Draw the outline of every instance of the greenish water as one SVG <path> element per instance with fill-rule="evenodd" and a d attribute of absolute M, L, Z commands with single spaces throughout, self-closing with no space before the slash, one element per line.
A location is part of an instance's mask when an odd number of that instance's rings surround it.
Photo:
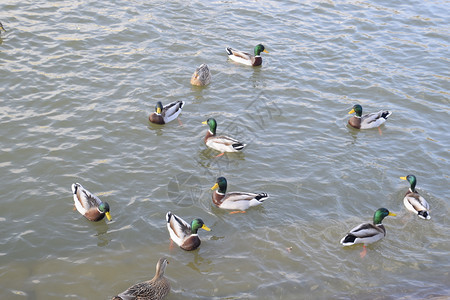
<path fill-rule="evenodd" d="M 0 18 L 7 32 L 0 37 L 0 174 L 0 299 L 108 299 L 135 283 L 152 278 L 158 258 L 166 255 L 170 262 L 165 272 L 173 287 L 167 299 L 437 299 L 449 297 L 450 233 L 448 190 L 449 182 L 449 75 L 448 44 L 449 3 L 438 1 L 293 1 L 237 2 L 67 1 L 10 1 L 0 4 Z M 244 214 L 230 214 L 212 206 L 210 189 L 219 175 L 227 178 L 230 191 L 267 192 L 271 198 Z M 200 216 L 213 231 L 201 231 L 202 246 L 195 252 L 186 252 L 176 247 L 171 250 L 164 217 L 168 210 L 188 220 Z M 338 242 L 354 225 L 371 220 L 374 210 L 384 206 L 398 215 L 384 219 L 387 237 L 368 247 L 367 257 L 360 259 L 361 245 L 343 248 Z M 90 223 L 74 210 L 70 185 L 77 181 L 111 205 L 112 222 Z M 218 132 L 233 136 L 249 144 L 243 153 L 213 158 L 218 153 L 208 150 L 201 141 L 208 128 L 200 123 L 210 117 L 217 118 Z M 358 102 L 367 113 L 389 108 L 393 113 L 381 130 L 358 131 L 347 127 L 348 112 Z M 420 193 L 430 202 L 432 219 L 428 221 L 420 220 L 405 209 L 401 200 L 409 186 L 398 177 L 416 174 Z M 149 124 L 148 118 L 157 100 L 166 103 L 181 99 L 187 103 L 179 120 L 163 126 Z M 266 47 L 261 68 L 241 66 L 227 60 L 225 46 L 249 51 L 261 41 Z M 204 88 L 191 87 L 189 79 L 199 64 L 207 62 L 212 72 L 212 83 Z"/>

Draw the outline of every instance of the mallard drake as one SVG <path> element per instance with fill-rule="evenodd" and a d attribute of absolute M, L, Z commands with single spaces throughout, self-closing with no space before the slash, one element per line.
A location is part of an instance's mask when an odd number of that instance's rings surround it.
<path fill-rule="evenodd" d="M 169 261 L 164 257 L 160 258 L 156 266 L 156 271 L 155 276 L 151 280 L 139 283 L 132 286 L 125 291 L 114 297 L 112 300 L 131 300 L 135 299 L 150 300 L 158 300 L 162 299 L 166 297 L 170 291 L 170 283 L 164 276 L 165 269 Z"/>
<path fill-rule="evenodd" d="M 362 105 L 356 104 L 348 114 L 356 113 L 356 116 L 352 116 L 348 121 L 349 125 L 357 129 L 367 129 L 374 128 L 378 127 L 383 124 L 392 113 L 393 112 L 387 111 L 380 111 L 376 113 L 371 113 L 362 115 Z"/>
<path fill-rule="evenodd" d="M 380 208 L 375 211 L 373 219 L 373 224 L 369 223 L 364 223 L 357 226 L 350 230 L 350 231 L 346 236 L 341 239 L 340 243 L 344 246 L 348 246 L 360 243 L 364 244 L 363 246 L 363 250 L 360 255 L 363 257 L 366 255 L 366 244 L 373 243 L 383 238 L 386 234 L 386 230 L 382 224 L 382 220 L 387 216 L 396 216 L 396 214 L 388 211 L 386 208 Z"/>
<path fill-rule="evenodd" d="M 260 55 L 261 52 L 269 53 L 268 52 L 262 44 L 258 44 L 254 49 L 254 55 L 249 54 L 249 53 L 233 49 L 229 47 L 225 48 L 229 58 L 234 61 L 245 65 L 252 66 L 258 66 L 262 64 L 262 59 Z"/>
<path fill-rule="evenodd" d="M 403 202 L 405 207 L 410 211 L 416 214 L 423 219 L 431 219 L 431 216 L 429 214 L 429 205 L 427 201 L 415 190 L 415 188 L 417 181 L 415 175 L 406 175 L 408 176 L 399 178 L 403 180 L 407 180 L 410 184 L 410 187 L 406 193 Z"/>
<path fill-rule="evenodd" d="M 213 203 L 218 207 L 223 209 L 236 210 L 243 212 L 250 207 L 260 205 L 265 200 L 269 197 L 267 193 L 255 193 L 237 192 L 233 192 L 227 193 L 227 180 L 223 177 L 218 177 L 215 184 L 211 189 L 212 190 L 219 189 L 213 193 L 212 198 Z"/>
<path fill-rule="evenodd" d="M 201 64 L 195 71 L 192 76 L 190 81 L 192 85 L 201 86 L 205 86 L 209 84 L 211 80 L 211 73 L 207 64 Z"/>
<path fill-rule="evenodd" d="M 6 32 L 6 30 L 4 28 L 2 23 L 0 21 L 0 33 L 2 31 Z"/>
<path fill-rule="evenodd" d="M 222 153 L 218 155 L 222 155 L 225 152 L 238 152 L 243 150 L 246 145 L 233 138 L 225 136 L 216 136 L 217 123 L 214 118 L 210 118 L 206 121 L 202 122 L 202 124 L 208 124 L 209 128 L 204 139 L 205 145 Z"/>
<path fill-rule="evenodd" d="M 185 103 L 184 101 L 176 101 L 168 104 L 163 107 L 161 102 L 159 101 L 158 101 L 155 107 L 155 112 L 153 113 L 149 116 L 149 121 L 156 124 L 165 124 L 177 118 L 179 114 L 180 114 Z"/>
<path fill-rule="evenodd" d="M 169 211 L 166 215 L 167 226 L 171 239 L 179 246 L 184 250 L 189 251 L 197 249 L 200 246 L 201 242 L 200 238 L 198 236 L 198 229 L 203 229 L 207 231 L 211 230 L 204 223 L 202 219 L 197 218 L 192 220 L 191 225 L 179 217 L 175 215 L 170 212 Z"/>
<path fill-rule="evenodd" d="M 79 213 L 86 217 L 89 221 L 99 221 L 103 219 L 106 214 L 108 221 L 111 221 L 110 208 L 108 202 L 103 202 L 96 196 L 84 188 L 78 183 L 72 184 L 73 197 L 75 206 Z"/>

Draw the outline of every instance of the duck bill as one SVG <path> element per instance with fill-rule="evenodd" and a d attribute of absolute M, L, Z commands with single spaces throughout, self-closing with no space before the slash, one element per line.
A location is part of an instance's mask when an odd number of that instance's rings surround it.
<path fill-rule="evenodd" d="M 406 176 L 404 177 L 400 177 L 400 179 L 405 180 L 407 180 Z"/>
<path fill-rule="evenodd" d="M 217 182 L 211 189 L 212 190 L 217 189 L 219 186 Z"/>
<path fill-rule="evenodd" d="M 203 226 L 200 228 L 206 230 L 207 231 L 211 231 L 210 227 L 209 229 L 204 223 Z"/>
<path fill-rule="evenodd" d="M 201 123 L 207 125 L 207 121 L 204 121 Z"/>
<path fill-rule="evenodd" d="M 391 212 L 390 211 L 388 215 L 391 216 L 396 216 L 396 214 Z"/>
<path fill-rule="evenodd" d="M 110 212 L 106 212 L 105 214 L 109 222 L 110 220 L 111 222 L 112 218 L 110 214 Z"/>
<path fill-rule="evenodd" d="M 263 50 L 263 52 L 268 53 L 270 53 L 266 50 Z"/>
<path fill-rule="evenodd" d="M 161 108 L 159 107 L 157 107 L 156 112 L 157 114 L 161 114 Z"/>
<path fill-rule="evenodd" d="M 348 114 L 352 114 L 356 112 L 355 111 L 353 108 L 349 113 L 348 111 Z"/>

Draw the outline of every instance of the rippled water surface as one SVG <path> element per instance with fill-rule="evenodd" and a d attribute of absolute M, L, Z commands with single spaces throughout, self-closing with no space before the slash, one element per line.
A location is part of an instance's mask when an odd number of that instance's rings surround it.
<path fill-rule="evenodd" d="M 78 1 L 3 1 L 0 5 L 0 18 L 6 30 L 0 37 L 0 175 L 0 299 L 108 299 L 137 282 L 152 278 L 158 258 L 166 255 L 170 262 L 165 272 L 173 287 L 168 299 L 438 299 L 450 296 L 449 149 L 449 3 L 444 1 L 246 1 Z M 219 175 L 228 178 L 229 190 L 267 192 L 271 198 L 244 214 L 231 214 L 212 206 L 210 189 Z M 199 231 L 203 245 L 193 253 L 170 247 L 164 216 L 169 210 L 189 220 L 200 216 L 213 231 Z M 366 258 L 360 259 L 361 245 L 343 248 L 338 241 L 353 226 L 372 219 L 373 211 L 384 206 L 398 215 L 384 219 L 387 237 L 369 246 Z M 110 204 L 113 221 L 89 222 L 74 210 L 70 184 L 78 182 Z M 202 141 L 207 128 L 200 123 L 210 117 L 217 118 L 219 133 L 229 134 L 249 144 L 243 153 L 213 157 L 218 153 L 206 149 Z M 347 127 L 348 111 L 358 102 L 368 112 L 389 109 L 394 113 L 379 130 L 358 131 Z M 419 190 L 431 205 L 431 221 L 420 220 L 405 209 L 401 200 L 409 185 L 398 177 L 416 174 Z M 147 122 L 157 100 L 167 103 L 178 99 L 187 102 L 179 120 L 161 127 Z M 249 51 L 260 42 L 266 46 L 262 67 L 244 67 L 227 60 L 226 45 Z M 204 88 L 192 87 L 188 80 L 199 64 L 207 63 L 212 71 L 212 83 Z"/>

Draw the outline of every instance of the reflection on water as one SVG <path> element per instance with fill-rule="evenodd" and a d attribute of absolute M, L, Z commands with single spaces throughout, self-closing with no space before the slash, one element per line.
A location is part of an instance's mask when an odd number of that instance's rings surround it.
<path fill-rule="evenodd" d="M 102 223 L 98 224 L 101 226 L 96 226 L 96 228 L 97 234 L 94 235 L 98 237 L 98 246 L 101 247 L 107 246 L 110 242 L 111 241 L 111 237 L 107 235 L 108 229 L 108 224 L 105 222 L 99 221 Z"/>
<path fill-rule="evenodd" d="M 211 262 L 213 261 L 210 259 L 204 259 L 200 254 L 199 256 L 198 251 L 194 251 L 193 257 L 192 261 L 188 262 L 187 262 L 186 266 L 190 268 L 195 272 L 191 275 L 195 277 L 194 273 L 198 273 L 207 275 L 208 273 L 212 271 Z"/>

